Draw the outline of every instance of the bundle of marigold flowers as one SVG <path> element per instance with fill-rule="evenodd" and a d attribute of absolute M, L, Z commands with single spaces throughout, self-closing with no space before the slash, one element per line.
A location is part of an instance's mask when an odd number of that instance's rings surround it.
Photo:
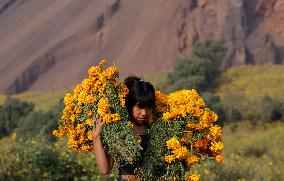
<path fill-rule="evenodd" d="M 221 127 L 213 124 L 217 119 L 217 115 L 208 108 L 205 107 L 205 103 L 204 101 L 195 90 L 181 90 L 167 95 L 156 91 L 156 109 L 154 114 L 156 119 L 149 129 L 151 139 L 142 162 L 137 170 L 137 173 L 141 180 L 199 180 L 200 176 L 198 174 L 190 172 L 190 168 L 196 164 L 200 164 L 202 160 L 208 159 L 213 159 L 223 164 L 224 160 L 221 152 L 224 147 L 221 137 Z"/>
<path fill-rule="evenodd" d="M 102 116 L 104 125 L 102 132 L 102 140 L 108 152 L 113 156 L 114 160 L 118 163 L 126 162 L 131 163 L 135 162 L 140 156 L 141 147 L 135 139 L 134 135 L 128 123 L 129 117 L 125 105 L 125 97 L 128 92 L 127 86 L 119 82 L 119 75 L 116 67 L 112 66 L 104 70 L 105 60 L 102 60 L 98 66 L 92 66 L 88 71 L 88 77 L 75 87 L 73 94 L 67 93 L 64 99 L 65 107 L 59 125 L 58 130 L 54 130 L 53 134 L 58 137 L 61 137 L 66 134 L 68 138 L 68 147 L 77 149 L 79 151 L 90 151 L 93 149 L 92 138 L 93 118 L 95 114 Z"/>

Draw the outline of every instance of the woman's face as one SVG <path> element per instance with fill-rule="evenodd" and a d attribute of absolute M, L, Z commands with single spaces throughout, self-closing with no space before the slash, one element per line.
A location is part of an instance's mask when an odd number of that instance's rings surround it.
<path fill-rule="evenodd" d="M 149 123 L 147 122 L 151 119 L 152 115 L 152 108 L 149 107 L 141 108 L 136 105 L 135 105 L 132 110 L 133 114 L 133 116 L 137 124 L 142 124 Z"/>

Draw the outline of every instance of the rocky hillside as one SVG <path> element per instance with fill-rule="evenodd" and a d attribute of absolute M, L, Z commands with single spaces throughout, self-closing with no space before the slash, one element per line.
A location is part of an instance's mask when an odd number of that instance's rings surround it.
<path fill-rule="evenodd" d="M 165 0 L 83 0 L 58 0 L 54 1 L 46 0 L 0 0 L 0 93 L 17 93 L 27 91 L 45 91 L 66 89 L 81 81 L 89 66 L 96 64 L 101 57 L 117 62 L 123 76 L 130 74 L 142 75 L 147 74 L 153 75 L 169 71 L 176 60 L 190 54 L 193 44 L 198 40 L 212 39 L 223 40 L 228 50 L 227 54 L 221 65 L 221 69 L 244 64 L 284 63 L 284 0 L 177 0 L 173 1 Z"/>

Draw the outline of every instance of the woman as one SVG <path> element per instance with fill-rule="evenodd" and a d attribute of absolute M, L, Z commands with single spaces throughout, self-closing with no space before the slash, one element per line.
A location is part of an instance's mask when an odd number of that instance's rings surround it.
<path fill-rule="evenodd" d="M 140 135 L 141 139 L 140 145 L 144 148 L 146 147 L 149 138 L 148 133 L 148 125 L 152 118 L 152 111 L 155 106 L 155 91 L 151 83 L 142 81 L 140 78 L 131 76 L 131 77 L 126 78 L 124 82 L 130 92 L 126 95 L 126 99 L 125 101 L 127 110 L 130 116 L 130 120 L 133 124 L 133 131 L 135 135 Z M 94 152 L 96 156 L 96 161 L 100 171 L 103 175 L 111 172 L 113 164 L 113 160 L 111 156 L 107 154 L 105 150 L 100 136 L 102 129 L 103 124 L 101 117 L 96 117 L 95 121 L 95 125 L 93 129 L 93 140 Z M 125 164 L 119 166 L 119 181 L 127 180 L 132 181 L 138 180 L 134 174 L 135 164 Z M 143 150 L 141 154 L 143 157 Z"/>

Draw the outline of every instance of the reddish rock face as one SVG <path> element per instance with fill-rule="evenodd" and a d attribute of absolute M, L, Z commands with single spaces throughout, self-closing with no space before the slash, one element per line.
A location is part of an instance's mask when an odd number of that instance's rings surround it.
<path fill-rule="evenodd" d="M 248 63 L 282 63 L 284 58 L 284 2 L 280 0 L 180 0 L 173 1 L 157 0 L 130 1 L 118 0 L 93 1 L 82 1 L 76 0 L 44 1 L 32 0 L 26 1 L 4 0 L 0 2 L 0 93 L 16 93 L 29 90 L 40 91 L 60 90 L 69 88 L 81 81 L 86 74 L 88 67 L 97 63 L 101 57 L 116 62 L 123 76 L 131 74 L 141 75 L 163 73 L 170 71 L 176 60 L 190 54 L 193 44 L 198 40 L 204 40 L 208 39 L 223 40 L 228 50 L 227 54 L 221 65 L 221 69 Z"/>

